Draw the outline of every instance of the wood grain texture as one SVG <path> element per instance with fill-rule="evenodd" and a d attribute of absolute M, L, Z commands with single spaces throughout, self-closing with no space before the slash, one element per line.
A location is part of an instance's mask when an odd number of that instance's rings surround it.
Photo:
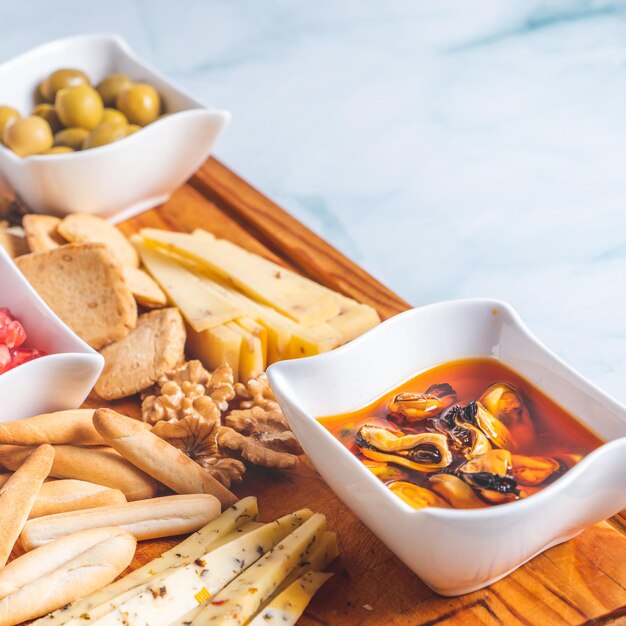
<path fill-rule="evenodd" d="M 304 506 L 327 514 L 329 528 L 337 530 L 342 554 L 332 567 L 336 575 L 316 596 L 300 623 L 304 626 L 357 624 L 365 626 L 459 624 L 530 626 L 542 625 L 617 624 L 626 621 L 626 519 L 623 514 L 606 523 L 597 525 L 565 544 L 552 548 L 491 587 L 457 598 L 438 597 L 402 564 L 335 496 L 306 459 L 292 472 L 251 470 L 238 494 L 258 496 L 262 520 L 270 520 Z M 376 307 L 384 318 L 406 309 L 409 305 L 213 158 L 164 205 L 121 224 L 127 235 L 145 226 L 187 231 L 200 227 L 297 270 L 339 291 Z M 140 566 L 177 542 L 172 540 L 141 543 L 131 568 Z M 110 404 L 118 410 L 136 416 L 140 413 L 137 399 Z"/>

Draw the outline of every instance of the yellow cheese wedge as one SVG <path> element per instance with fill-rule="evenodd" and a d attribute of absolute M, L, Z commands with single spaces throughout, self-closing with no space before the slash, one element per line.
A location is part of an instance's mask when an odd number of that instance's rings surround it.
<path fill-rule="evenodd" d="M 146 241 L 189 257 L 247 295 L 276 309 L 288 317 L 306 326 L 311 326 L 325 321 L 339 314 L 340 307 L 334 296 L 314 289 L 315 297 L 312 297 L 311 282 L 291 271 L 258 255 L 253 254 L 226 240 L 218 239 L 205 231 L 195 231 L 192 236 L 153 229 L 143 229 L 140 234 Z"/>
<path fill-rule="evenodd" d="M 367 305 L 361 304 L 343 310 L 339 315 L 334 318 L 330 319 L 327 323 L 342 335 L 343 343 L 348 342 L 364 333 L 380 323 L 380 318 L 375 309 Z"/>
<path fill-rule="evenodd" d="M 81 616 L 95 614 L 98 608 L 108 603 L 118 596 L 142 584 L 149 582 L 153 577 L 166 570 L 188 564 L 201 556 L 231 533 L 257 519 L 258 509 L 256 498 L 246 497 L 227 509 L 217 518 L 176 546 L 165 552 L 159 557 L 100 590 L 82 598 L 34 622 L 33 626 L 49 625 L 54 626 L 69 624 L 74 620 L 81 624 L 85 623 Z M 105 609 L 101 614 L 107 613 Z"/>
<path fill-rule="evenodd" d="M 207 276 L 196 274 L 202 280 L 207 288 L 211 285 L 231 299 L 246 312 L 246 316 L 252 319 L 266 329 L 267 363 L 270 364 L 286 358 L 291 336 L 290 327 L 296 323 L 271 308 L 260 305 L 231 287 L 217 283 Z"/>
<path fill-rule="evenodd" d="M 170 301 L 177 306 L 191 327 L 198 332 L 215 327 L 244 315 L 244 311 L 231 300 L 214 291 L 206 288 L 196 275 L 169 257 L 140 243 L 135 245 L 146 268 L 167 295 Z"/>
<path fill-rule="evenodd" d="M 252 378 L 256 377 L 264 371 L 267 363 L 263 357 L 263 350 L 262 343 L 259 337 L 254 335 L 237 324 L 233 322 L 229 322 L 225 326 L 237 333 L 242 337 L 239 364 L 238 380 L 245 383 Z"/>
<path fill-rule="evenodd" d="M 239 381 L 239 366 L 242 349 L 243 337 L 240 333 L 224 325 L 199 332 L 195 331 L 187 324 L 187 333 L 186 350 L 189 355 L 201 361 L 205 368 L 212 371 L 223 364 L 228 364 L 232 368 L 234 379 Z"/>
<path fill-rule="evenodd" d="M 254 336 L 258 337 L 261 343 L 264 362 L 267 364 L 268 343 L 268 336 L 267 329 L 252 318 L 250 317 L 242 317 L 235 320 L 238 325 L 250 333 Z"/>
<path fill-rule="evenodd" d="M 133 595 L 122 602 L 112 602 L 111 610 L 95 621 L 89 621 L 95 626 L 166 626 L 201 603 L 209 599 L 237 576 L 310 518 L 313 513 L 308 509 L 303 509 L 264 525 L 228 543 L 201 556 L 185 566 L 174 569 L 133 590 Z"/>
<path fill-rule="evenodd" d="M 240 306 L 247 309 L 249 315 L 268 330 L 268 347 L 267 360 L 269 364 L 285 359 L 316 355 L 333 349 L 344 343 L 341 333 L 329 324 L 325 323 L 309 328 L 297 323 L 268 306 L 254 302 L 245 296 L 228 287 L 223 287 Z M 204 277 L 205 282 L 212 280 Z"/>
<path fill-rule="evenodd" d="M 296 580 L 274 599 L 254 618 L 249 622 L 249 626 L 262 626 L 266 624 L 279 624 L 283 626 L 294 626 L 317 591 L 333 574 L 323 572 L 309 571 Z"/>
<path fill-rule="evenodd" d="M 326 519 L 322 514 L 314 514 L 311 518 L 265 555 L 252 567 L 245 571 L 213 597 L 194 620 L 194 626 L 207 626 L 213 624 L 224 626 L 243 625 L 252 617 L 265 599 L 272 594 L 282 581 L 297 565 L 303 553 L 312 542 L 319 541 L 325 531 Z"/>

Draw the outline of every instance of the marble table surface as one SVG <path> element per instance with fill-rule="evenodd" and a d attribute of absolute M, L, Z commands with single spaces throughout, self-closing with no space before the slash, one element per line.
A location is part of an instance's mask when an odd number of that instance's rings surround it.
<path fill-rule="evenodd" d="M 26 0 L 0 3 L 0 62 L 45 40 L 86 32 L 116 32 L 125 37 L 136 51 L 209 104 L 232 110 L 233 122 L 218 144 L 216 155 L 415 305 L 451 298 L 494 297 L 513 303 L 533 331 L 561 356 L 618 399 L 626 402 L 626 3 L 613 0 L 370 0 L 314 1 L 108 0 L 104 3 Z"/>

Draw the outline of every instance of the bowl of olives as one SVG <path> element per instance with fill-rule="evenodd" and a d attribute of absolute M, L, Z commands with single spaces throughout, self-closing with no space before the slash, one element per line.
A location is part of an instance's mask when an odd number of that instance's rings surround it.
<path fill-rule="evenodd" d="M 164 202 L 208 157 L 218 136 L 230 119 L 228 112 L 205 106 L 139 58 L 122 38 L 114 35 L 86 35 L 58 40 L 36 48 L 0 66 L 0 179 L 35 211 L 62 215 L 74 212 L 88 212 L 120 220 Z"/>

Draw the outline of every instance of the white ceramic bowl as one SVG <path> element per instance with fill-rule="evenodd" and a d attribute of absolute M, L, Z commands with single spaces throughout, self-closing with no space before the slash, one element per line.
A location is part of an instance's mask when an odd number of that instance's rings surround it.
<path fill-rule="evenodd" d="M 25 116 L 33 109 L 35 90 L 39 82 L 56 69 L 69 67 L 84 70 L 95 85 L 109 73 L 127 73 L 133 80 L 151 83 L 160 93 L 167 112 L 174 114 L 159 120 L 127 138 L 102 147 L 72 154 L 33 156 L 22 159 L 4 146 L 0 146 L 0 173 L 5 183 L 35 211 L 62 215 L 73 212 L 86 212 L 115 217 L 116 221 L 164 202 L 174 190 L 193 174 L 209 155 L 218 136 L 230 118 L 230 113 L 206 107 L 139 58 L 120 37 L 109 35 L 86 35 L 58 40 L 36 48 L 0 66 L 0 103 L 15 107 Z"/>
<path fill-rule="evenodd" d="M 441 303 L 417 308 L 394 317 L 345 346 L 324 355 L 274 364 L 267 370 L 271 385 L 296 435 L 318 471 L 339 496 L 387 546 L 435 591 L 445 596 L 470 592 L 495 582 L 547 548 L 571 538 L 590 525 L 607 518 L 626 507 L 626 410 L 563 362 L 533 336 L 512 308 L 500 301 L 470 300 Z M 447 361 L 475 357 L 495 357 L 524 376 L 607 441 L 552 484 L 528 499 L 478 510 L 430 508 L 415 511 L 395 495 L 314 418 L 359 409 L 421 371 Z"/>
<path fill-rule="evenodd" d="M 84 342 L 56 316 L 25 279 L 4 249 L 0 246 L 0 307 L 8 307 L 13 315 L 24 325 L 27 335 L 26 347 L 33 347 L 45 351 L 47 355 L 22 364 L 0 375 L 0 421 L 11 421 L 42 413 L 79 407 L 88 395 L 99 376 L 104 364 L 104 358 Z"/>

